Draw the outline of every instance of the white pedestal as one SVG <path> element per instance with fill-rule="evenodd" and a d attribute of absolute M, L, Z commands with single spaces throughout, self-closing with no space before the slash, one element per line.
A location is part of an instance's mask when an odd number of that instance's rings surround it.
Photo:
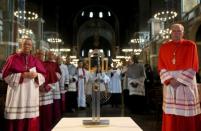
<path fill-rule="evenodd" d="M 93 126 L 95 125 L 87 126 L 83 125 L 83 120 L 90 120 L 93 118 L 89 117 L 81 117 L 77 118 L 62 118 L 59 122 L 52 130 L 53 131 L 142 131 L 142 129 L 129 117 L 101 117 L 101 119 L 106 119 L 110 121 L 110 124 L 105 126 Z"/>

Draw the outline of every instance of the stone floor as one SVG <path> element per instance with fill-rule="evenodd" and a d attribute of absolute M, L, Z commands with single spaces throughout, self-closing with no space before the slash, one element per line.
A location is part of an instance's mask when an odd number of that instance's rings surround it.
<path fill-rule="evenodd" d="M 140 111 L 132 111 L 132 112 L 127 108 L 113 108 L 109 105 L 105 105 L 101 107 L 101 116 L 106 117 L 118 117 L 122 116 L 131 117 L 143 130 L 144 131 L 160 131 L 161 129 L 161 112 L 158 112 L 154 110 Z M 92 109 L 88 108 L 84 110 L 77 110 L 76 112 L 72 113 L 64 113 L 63 117 L 91 117 L 91 110 Z"/>

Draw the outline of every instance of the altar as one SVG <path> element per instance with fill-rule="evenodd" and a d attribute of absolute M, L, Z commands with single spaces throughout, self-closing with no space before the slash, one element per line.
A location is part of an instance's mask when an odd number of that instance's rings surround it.
<path fill-rule="evenodd" d="M 91 125 L 89 126 L 83 125 L 83 120 L 90 120 L 93 118 L 89 117 L 80 117 L 78 118 L 62 118 L 52 130 L 53 131 L 142 131 L 142 129 L 129 117 L 102 117 L 99 119 L 105 119 L 110 121 L 109 125 Z"/>

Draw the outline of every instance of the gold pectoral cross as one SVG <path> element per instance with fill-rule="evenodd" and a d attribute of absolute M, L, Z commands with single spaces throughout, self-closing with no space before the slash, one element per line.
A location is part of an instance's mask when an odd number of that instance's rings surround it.
<path fill-rule="evenodd" d="M 173 57 L 172 62 L 172 64 L 176 64 L 176 59 L 177 58 Z"/>
<path fill-rule="evenodd" d="M 176 62 L 176 53 L 174 51 L 173 55 L 172 64 L 174 64 L 175 66 Z"/>

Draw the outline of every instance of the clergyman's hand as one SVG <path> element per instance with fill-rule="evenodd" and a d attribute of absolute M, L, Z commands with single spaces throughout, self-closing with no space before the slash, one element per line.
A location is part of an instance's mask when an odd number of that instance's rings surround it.
<path fill-rule="evenodd" d="M 171 79 L 170 81 L 170 85 L 174 88 L 176 88 L 182 84 L 183 83 L 181 83 L 175 79 Z"/>
<path fill-rule="evenodd" d="M 30 79 L 33 79 L 37 77 L 37 73 L 35 72 L 29 72 L 30 74 Z"/>
<path fill-rule="evenodd" d="M 37 77 L 37 73 L 35 72 L 24 72 L 23 74 L 22 72 L 22 77 L 24 78 L 35 79 L 33 78 Z"/>
<path fill-rule="evenodd" d="M 22 75 L 23 78 L 30 78 L 30 72 L 23 72 Z"/>

